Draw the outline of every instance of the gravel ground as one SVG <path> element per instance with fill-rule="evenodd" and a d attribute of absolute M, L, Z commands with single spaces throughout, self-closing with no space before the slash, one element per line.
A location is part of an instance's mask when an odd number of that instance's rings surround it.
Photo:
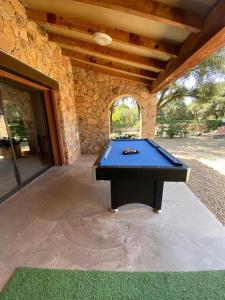
<path fill-rule="evenodd" d="M 161 139 L 157 138 L 156 142 L 179 158 L 189 166 L 191 167 L 191 175 L 188 183 L 187 184 L 192 191 L 208 208 L 219 220 L 225 226 L 225 171 L 224 167 L 225 165 L 225 139 L 215 140 L 197 138 L 177 139 Z M 207 161 L 213 168 L 206 165 Z"/>
<path fill-rule="evenodd" d="M 188 183 L 187 184 L 192 191 L 208 208 L 220 221 L 225 226 L 225 176 L 216 171 L 195 159 L 183 159 L 181 160 L 191 167 L 191 175 Z"/>

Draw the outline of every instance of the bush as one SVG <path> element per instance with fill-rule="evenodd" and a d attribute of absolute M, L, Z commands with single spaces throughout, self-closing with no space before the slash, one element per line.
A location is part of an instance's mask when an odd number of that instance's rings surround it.
<path fill-rule="evenodd" d="M 222 120 L 214 119 L 210 120 L 206 120 L 207 129 L 210 131 L 211 130 L 215 130 L 222 125 Z"/>
<path fill-rule="evenodd" d="M 166 130 L 166 126 L 161 126 L 163 125 L 159 126 L 158 126 L 156 134 L 158 135 L 156 136 L 160 136 L 162 138 L 164 134 L 164 133 Z"/>
<path fill-rule="evenodd" d="M 187 124 L 185 125 L 192 124 L 200 124 L 204 123 L 204 121 L 198 120 L 169 120 L 165 119 L 163 120 L 158 119 L 157 122 L 158 125 L 169 124 Z"/>
<path fill-rule="evenodd" d="M 3 137 L 5 138 L 1 138 L 0 141 L 0 147 L 4 147 L 7 148 L 11 147 L 10 139 L 7 137 Z M 15 145 L 19 145 L 22 141 L 23 140 L 12 138 L 11 139 L 12 143 L 15 147 Z"/>
<path fill-rule="evenodd" d="M 11 136 L 17 139 L 22 139 L 25 135 L 25 127 L 22 120 L 17 121 L 19 122 L 14 122 L 9 124 L 9 125 Z"/>
<path fill-rule="evenodd" d="M 162 123 L 162 119 L 159 123 L 158 121 L 157 134 L 158 136 L 162 137 L 166 135 L 172 138 L 175 136 L 182 137 L 186 137 L 190 135 L 201 135 L 201 133 L 209 131 L 208 127 L 207 129 L 206 121 L 198 120 L 167 120 L 169 121 L 164 120 Z"/>
<path fill-rule="evenodd" d="M 168 126 L 166 131 L 167 135 L 171 138 L 173 138 L 173 137 L 178 135 L 180 131 L 180 126 L 179 126 L 176 124 L 169 124 L 169 126 Z"/>
<path fill-rule="evenodd" d="M 175 122 L 171 123 L 170 123 L 162 125 L 158 125 L 156 134 L 162 138 L 163 136 L 167 136 L 171 138 L 175 137 L 173 136 L 186 137 L 188 134 L 188 124 L 185 122 L 177 122 L 173 123 Z"/>

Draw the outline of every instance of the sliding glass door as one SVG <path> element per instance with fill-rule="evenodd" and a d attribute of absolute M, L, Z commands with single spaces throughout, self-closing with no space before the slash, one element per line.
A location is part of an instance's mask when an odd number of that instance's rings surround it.
<path fill-rule="evenodd" d="M 3 196 L 7 195 L 18 187 L 18 183 L 15 171 L 15 166 L 13 158 L 13 154 L 9 137 L 5 119 L 3 112 L 2 102 L 0 100 L 0 200 Z"/>
<path fill-rule="evenodd" d="M 53 165 L 53 158 L 45 107 L 44 100 L 42 92 L 32 89 L 23 88 L 6 83 L 0 83 L 1 112 L 0 117 L 0 153 L 1 157 L 0 161 L 1 167 L 0 197 L 9 192 L 14 190 L 16 186 L 21 186 L 35 177 Z"/>

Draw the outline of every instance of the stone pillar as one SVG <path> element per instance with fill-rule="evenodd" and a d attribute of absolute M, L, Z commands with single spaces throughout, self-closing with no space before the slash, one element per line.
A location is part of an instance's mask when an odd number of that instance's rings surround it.
<path fill-rule="evenodd" d="M 146 99 L 142 105 L 141 110 L 141 138 L 148 138 L 153 139 L 155 135 L 156 118 L 157 110 L 157 95 L 156 93 L 154 94 L 148 94 L 148 98 Z"/>

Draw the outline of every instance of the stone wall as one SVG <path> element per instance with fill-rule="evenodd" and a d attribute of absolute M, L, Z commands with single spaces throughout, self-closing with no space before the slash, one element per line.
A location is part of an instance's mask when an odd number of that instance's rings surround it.
<path fill-rule="evenodd" d="M 142 137 L 153 137 L 154 133 L 156 110 L 156 100 L 155 95 L 151 95 L 147 87 L 141 84 L 137 84 L 129 81 L 103 74 L 76 68 L 73 71 L 70 59 L 62 55 L 60 47 L 56 43 L 48 41 L 48 36 L 39 25 L 27 19 L 25 10 L 18 0 L 0 0 L 0 48 L 13 56 L 57 81 L 59 84 L 59 97 L 56 99 L 58 108 L 60 125 L 65 152 L 66 162 L 70 163 L 74 161 L 80 152 L 80 145 L 79 136 L 80 136 L 81 141 L 82 153 L 97 153 L 102 149 L 109 137 L 109 107 L 113 100 L 122 95 L 129 95 L 139 102 L 141 109 L 141 129 Z M 77 113 L 79 120 L 79 135 L 78 130 Z"/>
<path fill-rule="evenodd" d="M 71 63 L 69 58 L 62 56 L 60 47 L 56 43 L 48 41 L 48 37 L 41 27 L 32 21 L 28 21 L 25 10 L 18 0 L 0 0 L 0 48 L 13 56 L 57 81 L 58 81 L 60 90 L 59 96 L 57 99 L 57 103 L 59 114 L 60 125 L 61 129 L 65 152 L 66 162 L 70 163 L 74 161 L 79 153 L 80 152 L 76 112 L 74 100 L 74 86 L 72 68 Z"/>
<path fill-rule="evenodd" d="M 75 86 L 75 93 L 76 109 L 78 117 L 80 141 L 82 153 L 99 153 L 105 145 L 109 137 L 110 126 L 109 115 L 109 109 L 112 102 L 120 96 L 124 95 L 128 95 L 134 98 L 139 104 L 141 108 L 141 138 L 153 138 L 154 134 L 156 119 L 156 94 L 150 94 L 149 89 L 147 86 L 119 78 L 88 70 L 80 69 L 76 67 L 73 67 Z"/>

